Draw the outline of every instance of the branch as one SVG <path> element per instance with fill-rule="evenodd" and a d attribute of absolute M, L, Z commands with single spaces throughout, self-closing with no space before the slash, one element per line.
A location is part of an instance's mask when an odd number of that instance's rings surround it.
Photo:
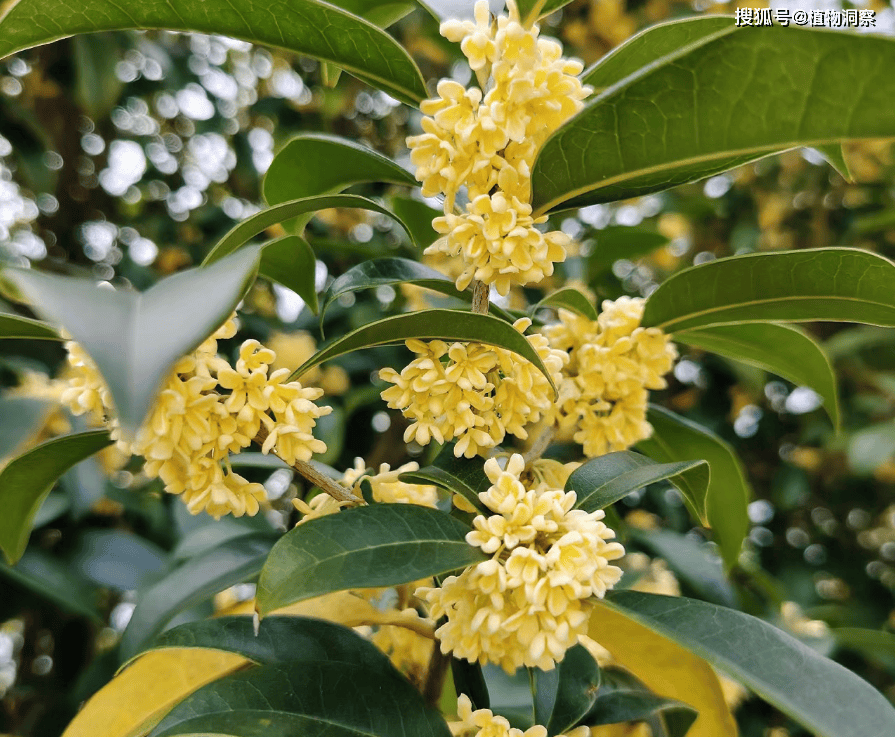
<path fill-rule="evenodd" d="M 473 287 L 472 310 L 474 313 L 487 314 L 489 310 L 489 286 L 480 280 L 472 281 Z"/>

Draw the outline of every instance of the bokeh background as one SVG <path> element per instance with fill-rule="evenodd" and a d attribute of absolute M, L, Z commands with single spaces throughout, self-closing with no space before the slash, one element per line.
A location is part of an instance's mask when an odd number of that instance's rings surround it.
<path fill-rule="evenodd" d="M 263 205 L 259 186 L 276 150 L 299 131 L 324 131 L 357 140 L 409 166 L 404 137 L 418 130 L 418 113 L 344 75 L 330 88 L 334 70 L 289 53 L 218 37 L 146 31 L 82 36 L 24 52 L 0 62 L 0 261 L 145 288 L 161 277 L 198 263 L 224 232 Z M 693 528 L 678 494 L 665 485 L 650 487 L 618 505 L 630 549 L 668 560 L 648 573 L 658 589 L 729 602 L 788 629 L 895 696 L 895 332 L 823 323 L 808 328 L 825 343 L 840 378 L 844 429 L 836 436 L 814 392 L 725 359 L 684 350 L 668 389 L 655 399 L 716 431 L 739 450 L 754 490 L 748 547 L 728 584 L 705 556 L 705 534 Z M 0 734 L 58 736 L 83 700 L 109 680 L 119 663 L 115 646 L 140 593 L 192 554 L 247 531 L 292 524 L 290 499 L 307 491 L 285 469 L 254 467 L 241 472 L 267 485 L 272 504 L 264 518 L 218 521 L 188 515 L 180 502 L 141 476 L 138 465 L 106 453 L 71 470 L 41 511 L 28 553 L 14 569 L 0 566 Z M 736 253 L 851 245 L 895 258 L 895 169 L 889 142 L 865 142 L 845 148 L 854 181 L 847 182 L 814 150 L 795 150 L 670 192 L 562 215 L 556 224 L 579 241 L 581 247 L 552 280 L 586 285 L 600 299 L 645 294 L 677 269 Z M 403 419 L 387 411 L 371 375 L 380 364 L 401 365 L 403 350 L 391 347 L 345 357 L 312 376 L 336 411 L 321 425 L 330 449 L 322 461 L 342 471 L 362 456 L 368 467 L 426 459 L 422 448 L 402 444 Z M 4 340 L 0 347 L 0 457 L 78 425 L 57 409 L 51 378 L 63 370 L 60 346 Z M 562 39 L 569 53 L 591 63 L 641 29 L 664 19 L 734 10 L 710 0 L 575 0 L 544 23 L 542 33 Z M 367 258 L 415 254 L 391 220 L 361 211 L 327 212 L 312 219 L 307 235 L 318 256 L 317 287 Z M 259 280 L 242 307 L 242 337 L 259 337 L 278 352 L 281 366 L 296 366 L 322 339 L 317 320 L 294 292 Z M 418 9 L 390 29 L 418 60 L 427 79 L 470 77 L 455 48 L 439 37 L 435 20 Z M 336 335 L 388 313 L 420 305 L 420 292 L 382 288 L 341 298 L 325 315 L 326 336 Z M 756 699 L 733 693 L 743 736 L 754 737 L 802 736 L 785 717 Z M 365 185 L 356 191 L 390 200 L 426 240 L 428 206 L 397 188 Z M 252 586 L 243 584 L 182 615 L 176 622 L 206 616 L 252 596 Z M 877 10 L 877 32 L 895 34 L 895 12 L 889 4 L 874 0 L 844 5 Z M 774 7 L 817 9 L 843 7 L 840 2 L 774 3 Z M 656 530 L 678 533 L 660 550 L 648 540 Z M 649 567 L 642 555 L 629 565 Z"/>

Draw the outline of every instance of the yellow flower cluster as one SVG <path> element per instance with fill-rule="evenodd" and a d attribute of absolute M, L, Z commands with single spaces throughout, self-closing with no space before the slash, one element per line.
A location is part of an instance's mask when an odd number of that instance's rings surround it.
<path fill-rule="evenodd" d="M 560 398 L 556 406 L 555 418 L 561 432 L 573 433 L 573 439 L 582 445 L 586 456 L 592 457 L 626 449 L 651 435 L 652 429 L 646 419 L 648 389 L 663 389 L 666 385 L 664 375 L 670 371 L 677 356 L 676 348 L 659 328 L 641 328 L 644 300 L 640 298 L 622 297 L 615 301 L 604 300 L 597 322 L 565 310 L 559 310 L 560 322 L 544 329 L 552 347 L 569 352 L 570 360 L 559 388 Z"/>
<path fill-rule="evenodd" d="M 226 513 L 255 515 L 266 497 L 264 487 L 233 472 L 227 458 L 247 448 L 264 426 L 267 434 L 261 452 L 274 452 L 288 464 L 309 460 L 312 454 L 326 451 L 326 445 L 312 435 L 317 419 L 332 410 L 312 403 L 322 395 L 322 390 L 287 381 L 289 369 L 268 370 L 276 355 L 253 339 L 242 343 L 235 368 L 217 354 L 217 340 L 232 337 L 237 330 L 233 317 L 191 354 L 178 361 L 148 416 L 131 444 L 118 437 L 118 446 L 125 452 L 144 456 L 144 472 L 151 478 L 161 478 L 168 493 L 181 494 L 191 514 L 205 511 L 216 518 Z M 71 378 L 62 399 L 76 415 L 87 413 L 94 417 L 106 417 L 115 435 L 120 435 L 113 413 L 110 393 L 94 363 L 79 345 L 68 343 Z"/>
<path fill-rule="evenodd" d="M 553 40 L 539 38 L 539 28 L 526 29 L 521 25 L 515 3 L 509 2 L 509 14 L 492 21 L 487 0 L 479 0 L 475 7 L 475 21 L 448 20 L 440 26 L 442 35 L 460 45 L 482 87 L 467 89 L 455 81 L 443 80 L 437 86 L 438 97 L 421 103 L 423 134 L 406 139 L 424 196 L 444 195 L 444 217 L 435 218 L 433 228 L 444 236 L 425 251 L 462 257 L 465 267 L 455 284 L 464 290 L 475 278 L 495 287 L 504 296 L 512 285 L 537 282 L 553 273 L 553 263 L 563 261 L 570 238 L 560 231 L 543 233 L 538 228 L 547 218 L 532 218 L 530 174 L 537 152 L 547 137 L 584 106 L 582 100 L 592 91 L 577 79 L 583 64 L 563 58 L 561 45 Z M 469 200 L 464 213 L 455 213 L 457 193 L 465 187 Z"/>
<path fill-rule="evenodd" d="M 470 699 L 464 694 L 458 697 L 458 714 L 459 722 L 451 723 L 452 733 L 457 737 L 548 737 L 547 729 L 541 725 L 535 725 L 524 731 L 510 726 L 506 718 L 494 715 L 490 709 L 480 709 L 473 711 Z M 582 726 L 555 737 L 590 737 L 590 727 Z"/>
<path fill-rule="evenodd" d="M 577 494 L 554 488 L 527 488 L 520 480 L 525 464 L 521 455 L 513 454 L 503 471 L 495 457 L 486 461 L 484 468 L 492 485 L 478 496 L 493 515 L 478 515 L 466 540 L 493 557 L 445 580 L 440 588 L 420 588 L 416 594 L 430 604 L 432 619 L 448 618 L 437 631 L 443 652 L 471 661 L 496 663 L 510 673 L 522 665 L 551 670 L 585 631 L 592 606 L 587 599 L 592 596 L 601 597 L 621 578 L 621 569 L 609 563 L 625 554 L 621 544 L 609 541 L 615 534 L 601 521 L 606 514 L 601 510 L 589 513 L 574 508 Z"/>
<path fill-rule="evenodd" d="M 537 421 L 552 409 L 553 391 L 548 380 L 534 365 L 510 351 L 497 347 L 474 343 L 408 340 L 405 345 L 418 356 L 399 373 L 389 367 L 379 371 L 380 378 L 395 385 L 383 391 L 381 395 L 391 409 L 399 409 L 412 422 L 403 434 L 405 442 L 415 441 L 424 446 L 434 438 L 439 443 L 456 439 L 455 455 L 470 458 L 498 445 L 508 433 L 524 440 L 528 435 L 524 425 Z M 561 381 L 561 371 L 568 358 L 565 352 L 551 348 L 543 335 L 533 334 L 526 337 L 543 361 L 555 382 Z M 513 324 L 522 334 L 532 324 L 528 318 L 522 318 Z"/>

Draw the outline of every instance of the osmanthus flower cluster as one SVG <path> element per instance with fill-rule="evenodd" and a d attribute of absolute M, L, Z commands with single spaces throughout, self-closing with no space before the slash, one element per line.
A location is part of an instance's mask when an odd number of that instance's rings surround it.
<path fill-rule="evenodd" d="M 584 106 L 582 101 L 592 91 L 578 80 L 582 63 L 562 58 L 562 46 L 554 40 L 539 38 L 539 27 L 524 28 L 514 2 L 509 2 L 509 15 L 492 20 L 486 0 L 479 0 L 475 7 L 475 21 L 448 20 L 441 25 L 441 35 L 459 44 L 481 86 L 467 89 L 456 81 L 442 80 L 437 87 L 438 97 L 421 104 L 423 134 L 407 140 L 424 196 L 444 195 L 444 216 L 434 219 L 433 228 L 444 236 L 425 251 L 462 257 L 464 268 L 455 285 L 464 290 L 474 278 L 494 287 L 503 296 L 514 284 L 536 283 L 553 273 L 553 263 L 564 261 L 570 237 L 559 231 L 545 233 L 538 227 L 547 219 L 532 217 L 530 175 L 536 154 L 547 137 Z M 465 189 L 467 203 L 462 211 L 455 211 L 458 193 Z"/>
<path fill-rule="evenodd" d="M 464 694 L 458 697 L 458 721 L 451 724 L 452 734 L 456 737 L 549 737 L 546 727 L 539 725 L 533 726 L 524 731 L 511 727 L 509 723 L 505 717 L 494 715 L 490 709 L 483 709 L 473 710 L 469 697 Z M 582 726 L 560 735 L 556 735 L 552 737 L 589 737 L 591 733 L 590 727 Z"/>
<path fill-rule="evenodd" d="M 174 367 L 147 418 L 131 443 L 122 437 L 115 418 L 111 394 L 92 360 L 78 343 L 68 342 L 70 374 L 62 399 L 75 415 L 88 413 L 97 424 L 105 418 L 121 451 L 145 457 L 144 472 L 151 478 L 161 478 L 168 493 L 180 494 L 192 514 L 204 511 L 216 518 L 229 513 L 239 516 L 256 514 L 266 497 L 263 485 L 249 482 L 231 469 L 228 457 L 247 448 L 263 429 L 262 453 L 274 452 L 288 464 L 309 460 L 312 454 L 326 451 L 326 445 L 312 434 L 318 418 L 331 412 L 331 408 L 313 404 L 324 392 L 288 379 L 289 369 L 269 370 L 276 354 L 253 339 L 243 342 L 235 366 L 217 354 L 217 340 L 231 338 L 237 331 L 232 317 L 191 354 L 181 359 Z"/>
<path fill-rule="evenodd" d="M 503 441 L 508 433 L 522 439 L 529 437 L 525 425 L 536 422 L 553 408 L 553 390 L 547 378 L 530 362 L 505 349 L 477 343 L 408 340 L 405 345 L 418 356 L 399 373 L 389 367 L 379 371 L 380 378 L 394 385 L 381 393 L 390 408 L 399 409 L 411 422 L 404 434 L 404 441 L 426 445 L 433 439 L 440 443 L 456 439 L 455 455 L 470 457 L 485 453 Z M 562 380 L 562 368 L 569 358 L 565 352 L 551 348 L 543 335 L 535 333 L 526 337 L 557 384 Z M 520 318 L 513 325 L 521 334 L 532 324 L 528 318 Z"/>
<path fill-rule="evenodd" d="M 484 468 L 492 485 L 478 497 L 493 514 L 475 516 L 467 542 L 493 557 L 444 580 L 440 588 L 422 587 L 416 593 L 429 604 L 432 619 L 447 618 L 436 632 L 442 651 L 471 662 L 496 663 L 509 673 L 522 666 L 551 670 L 585 632 L 592 607 L 589 597 L 601 597 L 621 578 L 622 570 L 610 563 L 625 554 L 622 545 L 611 541 L 615 533 L 602 522 L 605 512 L 574 509 L 577 494 L 539 483 L 526 486 L 520 479 L 526 467 L 522 455 L 512 454 L 503 470 L 495 457 L 485 462 Z"/>
<path fill-rule="evenodd" d="M 649 389 L 662 389 L 667 385 L 664 376 L 670 371 L 677 356 L 676 348 L 661 329 L 640 327 L 645 300 L 639 298 L 621 297 L 615 301 L 604 300 L 598 319 L 594 321 L 563 309 L 559 309 L 559 322 L 543 329 L 551 347 L 568 352 L 570 360 L 564 370 L 553 418 L 560 430 L 582 445 L 585 455 L 592 457 L 626 449 L 651 435 L 652 429 L 646 418 Z"/>

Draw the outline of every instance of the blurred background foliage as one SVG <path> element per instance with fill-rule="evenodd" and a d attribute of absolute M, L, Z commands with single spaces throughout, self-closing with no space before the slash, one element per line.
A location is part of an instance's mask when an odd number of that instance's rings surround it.
<path fill-rule="evenodd" d="M 324 84 L 333 72 L 308 59 L 219 37 L 151 32 L 81 35 L 0 61 L 0 260 L 145 287 L 165 275 L 198 263 L 220 235 L 261 206 L 261 181 L 277 149 L 300 131 L 322 131 L 357 140 L 409 167 L 405 136 L 417 130 L 418 114 L 343 74 L 335 89 Z M 632 555 L 627 565 L 657 591 L 682 593 L 738 606 L 792 631 L 895 697 L 895 334 L 883 329 L 825 324 L 808 327 L 825 342 L 841 382 L 844 430 L 836 436 L 814 393 L 740 364 L 686 349 L 660 401 L 711 428 L 738 448 L 754 489 L 748 547 L 728 584 L 703 554 L 705 536 L 691 525 L 678 493 L 658 484 L 623 500 L 619 524 L 628 549 L 667 559 L 666 567 Z M 291 498 L 307 492 L 287 469 L 260 466 L 243 473 L 266 484 L 272 503 L 266 518 L 215 521 L 187 514 L 182 504 L 108 452 L 73 469 L 43 507 L 27 554 L 16 567 L 0 569 L 0 734 L 58 736 L 83 700 L 106 682 L 119 664 L 115 647 L 140 593 L 182 561 L 228 538 L 290 525 Z M 845 155 L 855 181 L 847 182 L 814 150 L 794 151 L 662 194 L 561 215 L 556 224 L 580 241 L 580 250 L 551 280 L 587 285 L 599 299 L 646 293 L 677 269 L 731 254 L 837 245 L 864 248 L 895 259 L 895 174 L 890 143 L 848 145 Z M 329 451 L 321 461 L 341 470 L 363 456 L 367 467 L 424 459 L 422 448 L 402 444 L 403 418 L 385 410 L 373 371 L 382 364 L 400 365 L 403 348 L 384 348 L 345 357 L 310 376 L 336 410 L 321 423 Z M 0 457 L 76 424 L 56 407 L 50 378 L 60 370 L 63 349 L 55 344 L 0 342 Z M 546 21 L 544 30 L 589 64 L 648 24 L 703 12 L 732 12 L 732 5 L 699 0 L 576 0 Z M 361 211 L 327 211 L 313 218 L 306 233 L 318 257 L 317 287 L 371 256 L 415 254 L 392 220 Z M 267 341 L 284 366 L 297 366 L 322 338 L 316 319 L 293 292 L 259 280 L 241 309 L 243 334 Z M 406 46 L 431 81 L 447 75 L 468 82 L 456 49 L 438 36 L 436 21 L 418 9 L 390 29 Z M 386 287 L 341 297 L 325 314 L 328 338 L 424 299 L 420 290 Z M 736 712 L 745 737 L 804 735 L 770 707 L 752 698 Z M 387 198 L 428 244 L 433 238 L 426 204 L 397 187 L 362 185 L 355 191 Z M 252 598 L 253 586 L 242 584 L 177 617 L 174 623 L 206 616 Z M 879 31 L 893 31 L 895 13 L 886 3 L 873 0 Z M 428 262 L 450 273 L 450 264 Z"/>

